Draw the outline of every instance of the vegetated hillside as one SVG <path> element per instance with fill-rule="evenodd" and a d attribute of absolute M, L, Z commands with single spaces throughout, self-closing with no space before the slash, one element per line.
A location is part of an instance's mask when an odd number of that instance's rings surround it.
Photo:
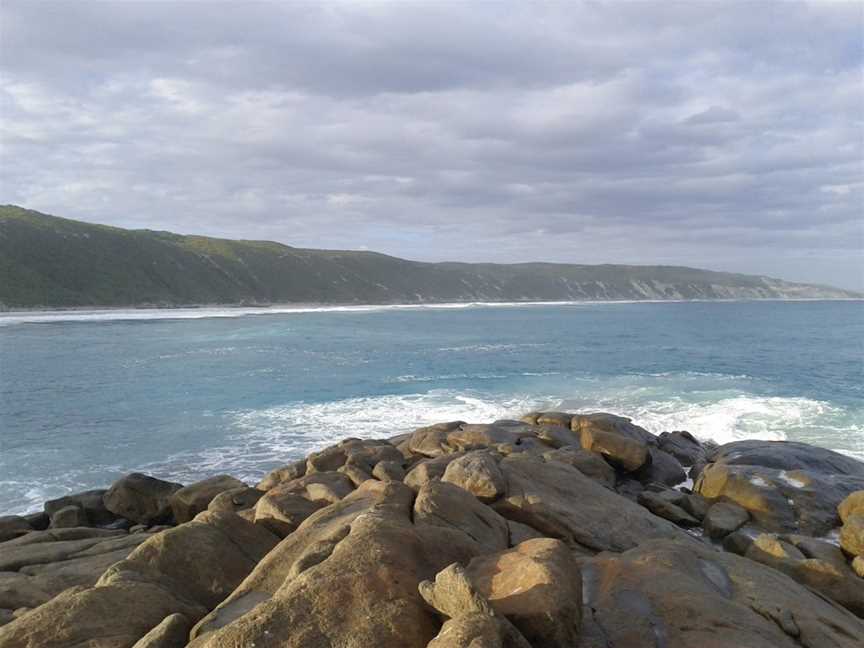
<path fill-rule="evenodd" d="M 128 230 L 55 217 L 11 205 L 0 207 L 0 306 L 7 308 L 98 306 L 174 306 L 200 304 L 258 304 L 300 302 L 339 303 L 421 303 L 426 302 L 774 298 L 849 298 L 861 296 L 846 290 L 785 282 L 771 278 L 668 266 L 580 265 L 540 263 L 511 264 L 425 263 L 405 260 L 373 252 L 301 249 L 266 241 L 229 240 L 145 230 Z"/>

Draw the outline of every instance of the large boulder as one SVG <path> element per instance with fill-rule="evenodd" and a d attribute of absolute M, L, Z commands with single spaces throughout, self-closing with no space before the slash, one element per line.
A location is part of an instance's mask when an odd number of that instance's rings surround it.
<path fill-rule="evenodd" d="M 207 509 L 210 503 L 216 496 L 225 491 L 245 487 L 244 483 L 228 475 L 218 475 L 186 486 L 172 493 L 169 499 L 176 523 L 180 524 L 190 521 L 199 513 Z"/>
<path fill-rule="evenodd" d="M 128 648 L 168 616 L 178 611 L 190 618 L 199 618 L 207 610 L 176 595 L 169 589 L 151 581 L 117 581 L 94 587 L 73 587 L 7 625 L 0 627 L 0 648 Z"/>
<path fill-rule="evenodd" d="M 534 437 L 535 431 L 534 427 L 519 421 L 508 421 L 504 420 L 489 424 L 465 424 L 456 429 L 449 432 L 447 436 L 447 445 L 457 451 L 464 451 L 487 448 L 501 444 L 518 444 L 522 439 Z"/>
<path fill-rule="evenodd" d="M 461 453 L 451 453 L 431 458 L 423 459 L 418 462 L 408 471 L 403 480 L 403 482 L 417 492 L 427 482 L 435 480 L 440 480 L 443 476 L 449 463 L 464 455 Z"/>
<path fill-rule="evenodd" d="M 69 505 L 55 511 L 51 517 L 50 527 L 54 528 L 67 528 L 88 526 L 89 522 L 83 509 L 76 505 Z"/>
<path fill-rule="evenodd" d="M 750 517 L 749 513 L 742 507 L 730 502 L 717 502 L 709 507 L 703 521 L 703 527 L 710 538 L 715 539 L 720 539 L 736 531 L 747 523 Z"/>
<path fill-rule="evenodd" d="M 12 515 L 10 516 L 0 516 L 0 543 L 22 536 L 34 530 L 28 521 L 20 516 Z"/>
<path fill-rule="evenodd" d="M 816 473 L 801 469 L 789 470 L 749 465 L 718 462 L 705 467 L 695 485 L 694 490 L 709 500 L 724 500 L 734 502 L 748 511 L 756 525 L 768 531 L 800 533 L 815 536 L 824 535 L 840 524 L 837 509 L 839 503 L 850 493 L 864 486 L 864 478 L 837 474 Z"/>
<path fill-rule="evenodd" d="M 460 421 L 452 421 L 419 428 L 413 432 L 406 443 L 408 449 L 411 453 L 423 455 L 429 457 L 437 457 L 454 452 L 454 448 L 449 444 L 448 437 L 450 432 L 458 429 L 466 423 Z"/>
<path fill-rule="evenodd" d="M 207 510 L 222 512 L 235 512 L 253 509 L 258 501 L 264 496 L 265 492 L 257 488 L 243 486 L 227 490 L 220 493 L 209 502 Z"/>
<path fill-rule="evenodd" d="M 384 461 L 393 461 L 401 463 L 404 459 L 403 455 L 396 447 L 386 440 L 362 439 L 348 438 L 335 445 L 309 455 L 306 462 L 306 474 L 335 471 L 350 461 L 354 464 L 361 467 L 367 472 L 371 473 L 377 463 Z"/>
<path fill-rule="evenodd" d="M 108 570 L 103 579 L 113 572 L 135 572 L 170 586 L 171 590 L 211 610 L 236 588 L 255 566 L 278 543 L 278 538 L 264 527 L 250 523 L 235 514 L 205 511 L 190 522 L 154 535 L 130 554 L 127 559 Z"/>
<path fill-rule="evenodd" d="M 842 522 L 846 521 L 848 517 L 854 514 L 864 514 L 864 490 L 859 490 L 848 495 L 838 506 L 838 514 Z"/>
<path fill-rule="evenodd" d="M 255 487 L 263 491 L 267 491 L 276 486 L 282 483 L 294 480 L 305 475 L 306 471 L 306 460 L 298 460 L 298 461 L 281 466 L 270 471 Z"/>
<path fill-rule="evenodd" d="M 18 609 L 24 607 L 32 608 L 46 602 L 66 589 L 75 586 L 89 586 L 95 584 L 104 571 L 113 564 L 127 557 L 133 549 L 149 538 L 148 534 L 124 535 L 97 538 L 93 541 L 56 541 L 23 545 L 16 550 L 10 548 L 9 555 L 14 558 L 14 571 L 0 571 L 0 608 Z"/>
<path fill-rule="evenodd" d="M 708 461 L 730 465 L 756 466 L 785 471 L 795 471 L 800 470 L 821 475 L 840 475 L 864 479 L 864 463 L 834 451 L 800 442 L 780 441 L 747 440 L 724 444 L 709 454 Z"/>
<path fill-rule="evenodd" d="M 418 586 L 419 591 L 426 603 L 440 613 L 446 620 L 438 635 L 428 644 L 427 648 L 473 648 L 496 647 L 505 648 L 531 648 L 531 645 L 505 617 L 497 615 L 490 602 L 486 600 L 469 579 L 464 569 L 459 564 L 455 563 L 438 573 L 433 581 L 422 581 Z"/>
<path fill-rule="evenodd" d="M 684 546 L 676 542 L 661 541 L 648 543 L 620 555 L 604 554 L 582 563 L 585 609 L 591 611 L 583 621 L 582 645 L 621 648 L 649 646 L 657 648 L 691 648 L 696 645 L 717 648 L 739 648 L 744 647 L 787 648 L 858 647 L 864 632 L 864 622 L 776 570 L 704 545 Z"/>
<path fill-rule="evenodd" d="M 321 501 L 313 501 L 295 492 L 276 487 L 265 494 L 256 504 L 254 518 L 255 524 L 262 524 L 280 537 L 284 537 L 292 533 L 306 518 L 327 504 Z"/>
<path fill-rule="evenodd" d="M 686 431 L 674 431 L 672 432 L 662 432 L 657 439 L 660 449 L 670 454 L 674 457 L 684 466 L 689 467 L 706 460 L 706 451 L 701 442 L 690 433 Z"/>
<path fill-rule="evenodd" d="M 577 446 L 565 446 L 555 450 L 546 452 L 542 456 L 548 461 L 555 461 L 567 464 L 575 468 L 588 477 L 611 489 L 616 485 L 616 474 L 614 468 L 604 459 L 602 454 L 581 448 Z"/>
<path fill-rule="evenodd" d="M 77 506 L 83 511 L 85 523 L 97 526 L 107 525 L 115 520 L 117 516 L 106 508 L 103 497 L 107 491 L 103 489 L 90 490 L 46 501 L 44 505 L 44 511 L 52 520 L 58 511 L 69 506 Z"/>
<path fill-rule="evenodd" d="M 567 446 L 578 446 L 580 443 L 580 437 L 569 428 L 569 419 L 567 426 L 559 425 L 543 425 L 536 428 L 535 433 L 537 438 L 546 444 L 554 448 L 561 448 Z"/>
<path fill-rule="evenodd" d="M 648 456 L 646 461 L 633 475 L 644 484 L 657 484 L 665 486 L 675 486 L 686 481 L 687 475 L 681 465 L 675 457 L 656 447 L 648 446 Z"/>
<path fill-rule="evenodd" d="M 860 514 L 856 513 L 848 516 L 840 531 L 840 543 L 843 550 L 853 556 L 864 556 L 864 514 Z"/>
<path fill-rule="evenodd" d="M 561 539 L 577 549 L 591 552 L 606 551 L 624 551 L 650 539 L 665 538 L 692 541 L 689 535 L 671 523 L 653 515 L 640 506 L 606 489 L 571 466 L 555 461 L 547 462 L 528 456 L 511 456 L 502 460 L 500 466 L 507 483 L 507 495 L 492 505 L 503 517 L 527 524 L 547 536 Z"/>
<path fill-rule="evenodd" d="M 512 622 L 532 645 L 554 648 L 568 648 L 576 644 L 581 615 L 582 584 L 580 574 L 571 552 L 565 544 L 555 539 L 543 538 L 524 542 L 509 550 L 474 558 L 465 569 L 468 578 L 482 596 L 488 600 L 494 610 Z"/>
<path fill-rule="evenodd" d="M 759 534 L 749 546 L 744 555 L 748 558 L 783 572 L 796 581 L 827 596 L 860 617 L 864 617 L 864 588 L 857 577 L 843 559 L 842 553 L 834 546 L 814 539 L 801 536 L 779 536 L 771 534 Z"/>
<path fill-rule="evenodd" d="M 170 499 L 171 495 L 182 488 L 182 484 L 164 481 L 141 473 L 132 473 L 116 481 L 103 495 L 104 506 L 113 514 L 141 524 L 151 525 L 163 523 L 172 519 L 172 513 Z"/>
<path fill-rule="evenodd" d="M 648 445 L 656 445 L 656 438 L 644 429 L 632 424 L 630 419 L 605 413 L 577 415 L 572 418 L 571 429 L 579 435 L 581 446 L 586 449 L 601 453 L 612 463 L 626 471 L 635 471 L 645 464 L 649 457 Z"/>
<path fill-rule="evenodd" d="M 498 456 L 490 452 L 481 450 L 472 452 L 458 458 L 448 464 L 442 477 L 442 481 L 454 484 L 471 493 L 481 501 L 487 503 L 495 501 L 505 494 L 505 481 L 498 464 Z"/>
<path fill-rule="evenodd" d="M 440 625 L 437 615 L 423 602 L 417 586 L 453 562 L 466 562 L 476 554 L 476 543 L 464 534 L 435 525 L 416 525 L 411 522 L 413 491 L 402 483 L 370 480 L 342 500 L 315 513 L 271 552 L 219 608 L 193 629 L 191 648 L 220 648 L 224 646 L 250 646 L 292 648 L 315 646 L 425 646 L 437 635 Z"/>
<path fill-rule="evenodd" d="M 114 564 L 105 571 L 93 587 L 71 588 L 0 629 L 0 648 L 125 648 L 131 646 L 171 614 L 179 613 L 196 622 L 238 586 L 259 560 L 274 547 L 278 539 L 263 528 L 246 521 L 234 513 L 203 512 L 193 521 L 151 536 L 125 559 Z"/>
<path fill-rule="evenodd" d="M 455 485 L 441 481 L 433 481 L 424 485 L 420 490 L 414 503 L 414 521 L 417 526 L 435 526 L 450 531 L 454 531 L 461 536 L 466 535 L 477 543 L 478 552 L 490 552 L 504 549 L 509 546 L 509 531 L 506 520 L 493 510 L 482 503 L 471 493 Z"/>
<path fill-rule="evenodd" d="M 660 493 L 649 491 L 642 491 L 637 497 L 637 502 L 656 515 L 670 521 L 679 526 L 694 527 L 699 525 L 700 521 L 692 515 L 676 502 Z"/>

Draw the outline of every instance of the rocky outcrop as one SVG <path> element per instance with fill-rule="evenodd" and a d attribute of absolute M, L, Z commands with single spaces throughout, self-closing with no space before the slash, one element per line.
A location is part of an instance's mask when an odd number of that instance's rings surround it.
<path fill-rule="evenodd" d="M 106 509 L 118 516 L 146 525 L 157 524 L 172 520 L 171 495 L 182 488 L 182 484 L 174 483 L 161 480 L 139 473 L 132 473 L 115 482 L 103 495 L 103 501 Z"/>
<path fill-rule="evenodd" d="M 169 500 L 174 519 L 178 524 L 190 521 L 199 513 L 207 509 L 211 501 L 219 494 L 229 490 L 246 487 L 244 483 L 228 475 L 219 475 L 181 488 L 170 495 Z"/>
<path fill-rule="evenodd" d="M 0 524 L 0 648 L 223 648 L 227 647 L 290 648 L 397 646 L 408 648 L 599 648 L 725 646 L 793 647 L 858 646 L 864 633 L 864 558 L 861 554 L 862 493 L 847 490 L 860 479 L 857 466 L 824 450 L 779 445 L 711 446 L 682 431 L 656 437 L 623 416 L 536 412 L 521 418 L 476 426 L 452 421 L 387 440 L 349 439 L 272 470 L 254 489 L 224 475 L 184 487 L 133 473 L 105 491 L 81 493 L 50 503 L 39 517 L 9 517 Z M 687 463 L 701 468 L 694 492 L 678 484 Z M 86 526 L 62 527 L 66 518 Z"/>
<path fill-rule="evenodd" d="M 604 554 L 582 564 L 582 570 L 587 614 L 583 622 L 583 645 L 619 648 L 642 646 L 673 648 L 690 648 L 697 646 L 736 648 L 747 646 L 822 648 L 828 646 L 851 648 L 859 646 L 864 623 L 846 610 L 817 595 L 779 571 L 743 558 L 701 545 L 690 547 L 674 542 L 648 542 L 620 555 Z"/>

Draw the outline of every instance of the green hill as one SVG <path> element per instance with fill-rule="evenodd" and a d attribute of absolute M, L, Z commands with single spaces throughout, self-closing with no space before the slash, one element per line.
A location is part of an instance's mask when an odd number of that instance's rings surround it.
<path fill-rule="evenodd" d="M 263 304 L 297 302 L 340 303 L 420 303 L 425 302 L 773 298 L 860 298 L 859 294 L 827 287 L 791 283 L 765 277 L 715 272 L 683 267 L 610 265 L 421 263 L 370 252 L 300 249 L 273 242 L 217 239 L 146 230 L 129 230 L 60 218 L 13 206 L 0 206 L 0 308 L 22 308 L 94 306 L 174 306 L 200 304 Z"/>

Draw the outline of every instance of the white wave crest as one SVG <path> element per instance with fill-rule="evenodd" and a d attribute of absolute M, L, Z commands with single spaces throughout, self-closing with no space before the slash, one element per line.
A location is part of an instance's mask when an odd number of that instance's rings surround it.
<path fill-rule="evenodd" d="M 676 430 L 687 430 L 700 438 L 722 443 L 748 439 L 783 440 L 793 436 L 792 432 L 819 426 L 822 419 L 838 412 L 826 403 L 801 397 L 763 397 L 747 395 L 742 395 L 710 402 L 688 402 L 678 398 L 661 401 L 653 401 L 630 406 L 627 411 L 634 422 L 655 433 Z"/>

